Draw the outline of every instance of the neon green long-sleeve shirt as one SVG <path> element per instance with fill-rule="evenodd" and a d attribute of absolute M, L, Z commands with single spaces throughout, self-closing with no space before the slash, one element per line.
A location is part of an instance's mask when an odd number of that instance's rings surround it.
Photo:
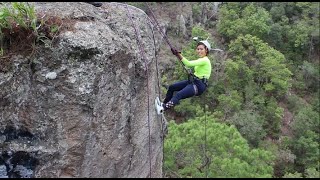
<path fill-rule="evenodd" d="M 194 75 L 199 78 L 202 79 L 204 77 L 208 79 L 210 78 L 211 72 L 212 66 L 211 68 L 211 63 L 207 56 L 200 58 L 199 59 L 190 61 L 183 57 L 181 61 L 188 67 L 194 67 Z"/>

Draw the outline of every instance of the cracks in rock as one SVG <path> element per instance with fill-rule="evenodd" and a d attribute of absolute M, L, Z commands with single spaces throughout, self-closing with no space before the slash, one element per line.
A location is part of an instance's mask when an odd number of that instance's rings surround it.
<path fill-rule="evenodd" d="M 128 128 L 128 141 L 132 148 L 131 155 L 130 153 L 129 160 L 129 164 L 128 171 L 130 171 L 132 167 L 132 162 L 135 150 L 135 143 L 134 145 L 132 137 L 131 133 L 132 133 L 131 125 L 130 121 L 131 123 L 131 116 L 129 116 L 127 120 Z"/>
<path fill-rule="evenodd" d="M 0 177 L 17 178 L 30 178 L 34 177 L 34 171 L 35 167 L 39 164 L 39 159 L 35 158 L 35 154 L 34 152 L 28 153 L 29 152 L 19 151 L 15 152 L 8 150 L 10 151 L 5 151 L 0 153 L 0 167 L 6 166 L 4 167 L 6 168 L 1 168 L 0 175 Z"/>
<path fill-rule="evenodd" d="M 0 177 L 5 178 L 3 177 L 14 178 L 32 178 L 34 175 L 34 171 L 35 167 L 39 164 L 39 160 L 35 156 L 36 152 L 27 152 L 30 150 L 21 151 L 17 150 L 17 152 L 7 145 L 13 141 L 22 145 L 27 146 L 33 146 L 36 141 L 37 141 L 37 137 L 25 129 L 21 128 L 16 130 L 13 126 L 8 126 L 0 135 L 0 141 L 2 141 L 1 146 L 2 151 L 0 151 Z"/>
<path fill-rule="evenodd" d="M 7 126 L 3 133 L 0 133 L 0 136 L 4 136 L 3 137 L 4 142 L 9 142 L 16 139 L 22 138 L 28 140 L 34 140 L 36 137 L 30 132 L 25 128 L 15 129 L 15 128 L 11 126 Z"/>
<path fill-rule="evenodd" d="M 127 120 L 128 136 L 128 142 L 130 146 L 131 144 L 132 149 L 130 154 L 129 157 L 129 163 L 128 170 L 129 172 L 132 168 L 133 164 L 133 159 L 135 151 L 135 145 L 133 141 L 133 135 L 132 137 L 133 131 L 132 124 L 130 123 L 133 123 L 133 112 L 132 112 L 134 107 L 132 101 L 133 101 L 132 96 L 132 91 L 134 83 L 130 83 L 129 86 L 131 99 L 129 101 L 129 114 Z"/>
<path fill-rule="evenodd" d="M 95 17 L 87 15 L 86 16 L 76 17 L 75 17 L 71 19 L 78 20 L 83 22 L 94 21 L 95 19 Z"/>
<path fill-rule="evenodd" d="M 70 59 L 76 60 L 76 59 L 80 61 L 84 61 L 88 59 L 91 59 L 94 55 L 101 54 L 102 54 L 102 51 L 95 47 L 96 48 L 86 48 L 80 47 L 76 46 L 78 47 L 74 47 L 74 49 L 67 54 L 67 58 Z"/>

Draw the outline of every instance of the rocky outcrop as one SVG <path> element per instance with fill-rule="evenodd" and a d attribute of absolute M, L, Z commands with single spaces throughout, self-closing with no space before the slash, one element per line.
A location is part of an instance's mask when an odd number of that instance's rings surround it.
<path fill-rule="evenodd" d="M 103 6 L 98 8 L 84 2 L 34 2 L 37 12 L 72 20 L 73 28 L 62 33 L 56 38 L 57 43 L 51 47 L 37 49 L 36 55 L 31 57 L 16 55 L 11 58 L 12 66 L 9 71 L 0 73 L 0 177 L 19 177 L 23 173 L 27 177 L 162 177 L 162 145 L 161 118 L 156 115 L 153 105 L 154 100 L 159 92 L 155 58 L 155 54 L 159 47 L 159 36 L 152 36 L 155 30 L 144 12 L 136 8 L 119 3 L 103 3 Z M 130 20 L 130 15 L 140 32 L 146 58 L 142 57 L 137 44 L 136 35 Z"/>

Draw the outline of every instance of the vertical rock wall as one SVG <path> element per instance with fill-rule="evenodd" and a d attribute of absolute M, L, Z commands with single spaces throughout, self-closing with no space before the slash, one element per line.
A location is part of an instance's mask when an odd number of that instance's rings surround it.
<path fill-rule="evenodd" d="M 159 90 L 155 60 L 155 53 L 158 48 L 159 36 L 152 36 L 155 30 L 144 12 L 132 7 L 128 6 L 130 13 L 140 32 L 145 51 L 146 59 L 142 57 L 137 46 L 136 35 L 127 14 L 126 6 L 119 3 L 103 3 L 102 7 L 97 8 L 89 4 L 78 2 L 36 2 L 35 6 L 37 12 L 68 19 L 69 23 L 73 22 L 73 28 L 62 33 L 57 38 L 57 44 L 50 48 L 44 48 L 37 49 L 36 56 L 30 57 L 15 55 L 11 57 L 11 66 L 9 71 L 0 73 L 0 177 L 129 177 L 149 177 L 151 168 L 151 177 L 162 177 L 162 143 L 161 118 L 156 115 L 153 104 Z M 15 157 L 26 161 L 13 161 Z"/>

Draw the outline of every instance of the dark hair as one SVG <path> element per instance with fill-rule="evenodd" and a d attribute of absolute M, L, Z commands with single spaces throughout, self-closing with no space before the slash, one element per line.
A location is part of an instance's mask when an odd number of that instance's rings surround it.
<path fill-rule="evenodd" d="M 209 53 L 209 50 L 205 44 L 201 42 L 198 42 L 197 46 L 196 47 L 200 46 L 198 45 L 203 45 L 205 48 L 207 52 L 206 55 L 210 54 Z"/>

